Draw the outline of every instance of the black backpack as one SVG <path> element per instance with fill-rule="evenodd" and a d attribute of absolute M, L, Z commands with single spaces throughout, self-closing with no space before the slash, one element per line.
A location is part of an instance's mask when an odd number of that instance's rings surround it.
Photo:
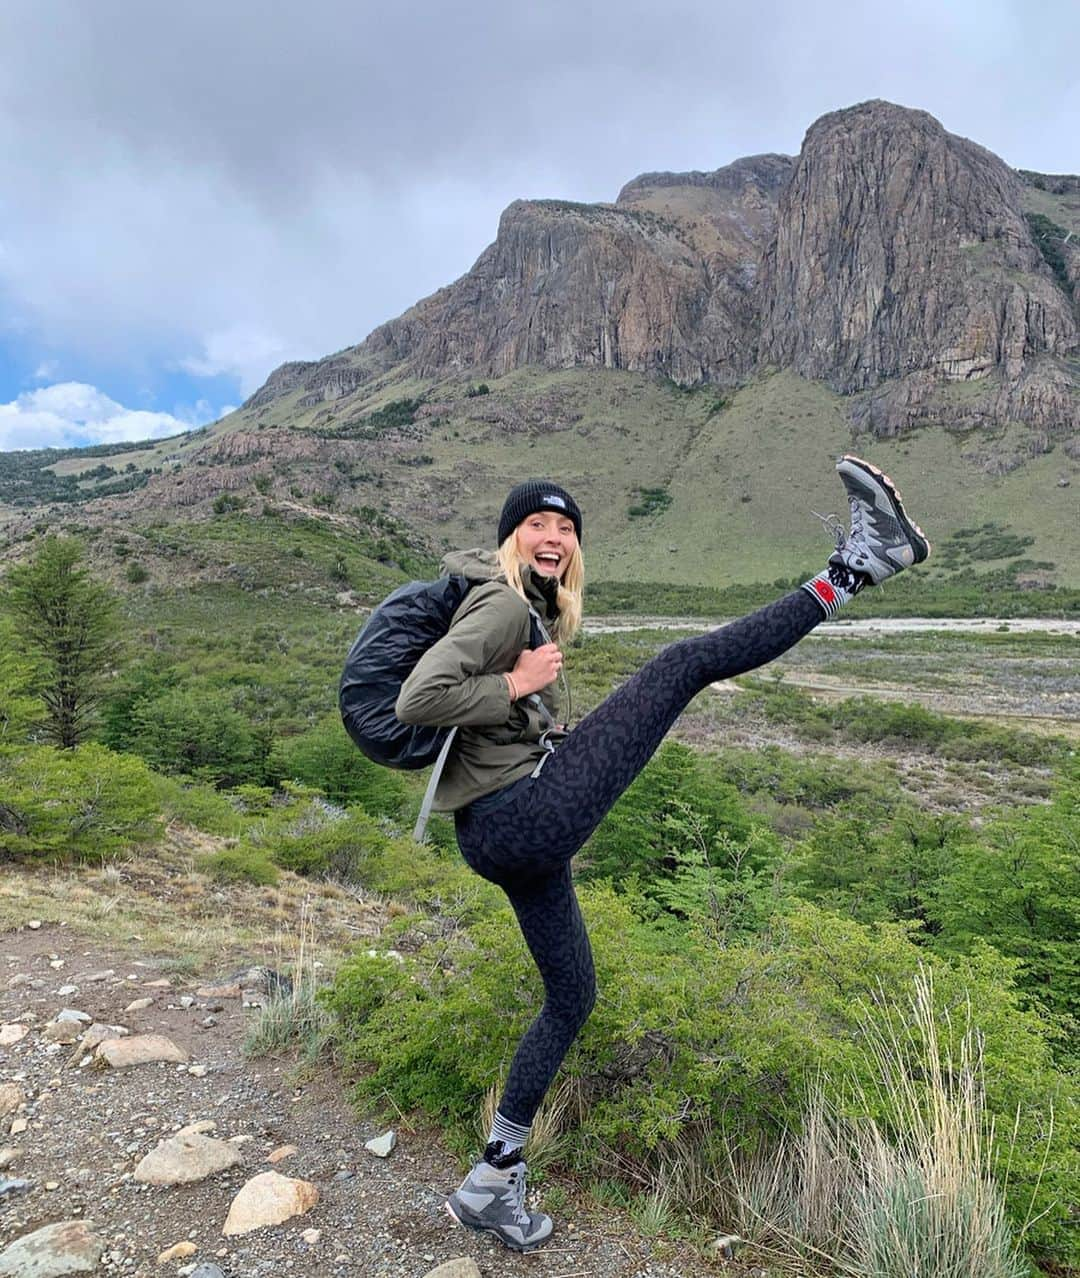
<path fill-rule="evenodd" d="M 435 764 L 414 833 L 417 842 L 422 839 L 437 783 L 457 729 L 403 724 L 393 712 L 401 686 L 423 654 L 449 630 L 451 619 L 473 584 L 465 576 L 450 575 L 433 582 L 411 582 L 396 589 L 372 611 L 349 652 L 339 687 L 339 706 L 346 732 L 366 757 L 379 764 L 400 769 L 417 769 Z M 530 606 L 530 648 L 551 641 L 537 614 Z M 547 713 L 535 693 L 531 700 Z"/>
<path fill-rule="evenodd" d="M 464 576 L 445 576 L 434 582 L 411 582 L 398 588 L 373 610 L 348 654 L 339 689 L 339 705 L 344 725 L 351 739 L 370 760 L 383 765 L 401 769 L 419 769 L 434 763 L 451 729 L 402 724 L 393 711 L 402 684 L 425 651 L 447 633 L 453 614 L 464 599 L 471 584 Z"/>

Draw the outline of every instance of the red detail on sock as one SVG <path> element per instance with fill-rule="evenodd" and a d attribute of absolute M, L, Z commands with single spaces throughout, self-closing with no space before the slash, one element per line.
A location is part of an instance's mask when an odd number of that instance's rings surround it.
<path fill-rule="evenodd" d="M 813 580 L 812 587 L 819 598 L 827 605 L 831 605 L 837 600 L 837 594 L 833 587 L 824 579 L 818 578 Z"/>

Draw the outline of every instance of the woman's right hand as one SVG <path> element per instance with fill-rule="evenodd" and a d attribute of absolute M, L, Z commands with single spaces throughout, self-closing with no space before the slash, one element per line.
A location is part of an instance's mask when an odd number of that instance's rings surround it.
<path fill-rule="evenodd" d="M 556 643 L 548 643 L 533 649 L 526 649 L 520 655 L 511 673 L 519 698 L 523 698 L 541 690 L 556 680 L 562 668 L 563 656 Z"/>

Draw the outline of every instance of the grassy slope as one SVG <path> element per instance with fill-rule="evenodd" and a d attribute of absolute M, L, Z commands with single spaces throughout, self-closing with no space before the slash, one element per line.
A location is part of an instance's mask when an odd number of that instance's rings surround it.
<path fill-rule="evenodd" d="M 852 437 L 843 398 L 787 372 L 766 377 L 733 394 L 719 412 L 715 387 L 687 393 L 638 375 L 599 370 L 520 371 L 492 382 L 492 396 L 454 403 L 441 426 L 428 425 L 415 449 L 435 459 L 421 472 L 402 468 L 395 475 L 390 505 L 407 517 L 418 494 L 442 490 L 453 505 L 453 517 L 429 530 L 453 545 L 489 541 L 505 487 L 528 475 L 551 474 L 573 489 L 587 514 L 586 544 L 590 573 L 595 580 L 624 579 L 710 584 L 774 580 L 817 565 L 827 542 L 811 511 L 843 510 L 843 495 L 831 471 L 834 456 L 848 448 L 870 455 L 901 482 L 915 515 L 934 539 L 989 521 L 1036 540 L 1027 557 L 1056 562 L 1058 584 L 1080 586 L 1080 521 L 1075 517 L 1080 468 L 1058 449 L 1001 478 L 989 476 L 962 456 L 972 443 L 930 428 L 895 441 Z M 555 402 L 554 418 L 564 429 L 507 433 L 475 419 L 475 414 L 505 402 L 525 408 L 537 398 Z M 642 519 L 627 516 L 637 487 L 668 487 L 674 500 L 667 511 Z M 1056 486 L 1062 472 L 1076 477 L 1069 489 Z"/>
<path fill-rule="evenodd" d="M 763 377 L 734 393 L 707 387 L 688 392 L 638 374 L 596 369 L 557 370 L 523 369 L 489 382 L 492 394 L 465 399 L 465 380 L 435 384 L 385 377 L 350 398 L 299 411 L 292 394 L 258 413 L 243 410 L 210 429 L 215 434 L 266 426 L 342 425 L 396 399 L 425 394 L 439 412 L 366 445 L 359 470 L 371 472 L 337 493 L 337 512 L 365 506 L 388 510 L 406 527 L 445 546 L 489 543 L 506 487 L 528 476 L 549 474 L 573 490 L 584 508 L 590 578 L 716 585 L 787 578 L 818 565 L 828 542 L 810 511 L 843 511 L 843 495 L 831 471 L 833 457 L 849 449 L 868 455 L 897 477 L 916 517 L 935 542 L 961 529 L 993 521 L 1014 534 L 1035 537 L 1027 558 L 1055 562 L 1058 585 L 1080 587 L 1080 466 L 1059 447 L 1000 478 L 989 475 L 964 454 L 1012 451 L 1017 440 L 985 434 L 960 439 L 929 428 L 895 440 L 852 438 L 846 399 L 788 372 Z M 285 585 L 304 576 L 283 551 L 294 535 L 260 514 L 264 498 L 252 491 L 243 518 L 193 524 L 191 510 L 160 511 L 177 536 L 209 561 L 257 562 L 260 585 Z M 628 516 L 639 487 L 668 488 L 673 501 L 667 509 L 642 519 Z M 182 464 L 206 437 L 161 446 L 139 459 L 142 464 Z M 269 501 L 286 497 L 292 470 L 277 476 Z M 79 520 L 80 506 L 65 507 L 60 518 Z M 422 466 L 401 464 L 420 455 L 432 459 Z"/>

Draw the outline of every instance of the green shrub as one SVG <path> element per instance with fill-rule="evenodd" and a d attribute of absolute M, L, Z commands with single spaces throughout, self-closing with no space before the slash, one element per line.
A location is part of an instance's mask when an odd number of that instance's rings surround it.
<path fill-rule="evenodd" d="M 644 882 L 673 876 L 688 845 L 707 850 L 721 836 L 744 841 L 750 833 L 751 821 L 735 788 L 714 778 L 705 762 L 688 747 L 667 741 L 615 804 L 583 849 L 580 868 L 582 879 L 609 878 L 615 882 L 638 878 Z"/>
<path fill-rule="evenodd" d="M 159 770 L 187 775 L 226 787 L 263 779 L 268 742 L 247 717 L 223 702 L 221 694 L 199 688 L 172 688 L 154 697 L 137 701 L 131 712 L 130 748 Z"/>
<path fill-rule="evenodd" d="M 207 833 L 225 836 L 239 835 L 246 823 L 241 811 L 228 793 L 220 791 L 210 784 L 190 781 L 155 773 L 153 777 L 156 799 L 164 822 L 168 825 L 175 821 Z"/>
<path fill-rule="evenodd" d="M 614 1149 L 622 1166 L 660 1171 L 673 1165 L 673 1141 L 695 1134 L 704 1160 L 720 1166 L 726 1150 L 778 1139 L 783 1131 L 798 1128 L 812 1089 L 822 1078 L 840 1106 L 856 1083 L 877 1100 L 875 1117 L 889 1130 L 889 1097 L 875 1089 L 879 1067 L 866 1045 L 867 1023 L 886 1029 L 919 968 L 921 954 L 900 925 L 866 928 L 806 905 L 775 917 L 766 934 L 722 948 L 700 933 L 660 930 L 641 920 L 646 904 L 601 884 L 581 890 L 582 907 L 590 930 L 601 998 L 563 1067 L 580 1099 L 581 1127 L 572 1135 L 569 1156 L 585 1174 L 608 1174 Z M 459 1143 L 471 1142 L 472 1121 L 486 1091 L 504 1072 L 512 1046 L 541 1006 L 543 991 L 511 913 L 500 901 L 478 921 L 421 949 L 414 964 L 400 969 L 360 955 L 346 961 L 327 1000 L 340 1020 L 339 1038 L 348 1056 L 366 1065 L 358 1086 L 360 1098 L 390 1097 L 401 1108 L 421 1107 L 450 1125 Z M 1049 1255 L 1069 1256 L 1068 1215 L 1077 1190 L 1077 1107 L 1068 1079 L 1054 1070 L 1040 1017 L 1022 1007 L 1012 983 L 1013 965 L 986 950 L 964 961 L 935 964 L 936 1013 L 944 1048 L 956 1051 L 959 1032 L 949 1010 L 971 1006 L 984 1042 L 989 1111 L 1002 1129 L 1017 1132 L 1007 1192 L 1014 1220 L 1023 1220 L 1034 1192 L 1037 1220 L 1032 1232 Z"/>
<path fill-rule="evenodd" d="M 121 851 L 159 838 L 161 829 L 153 776 L 140 759 L 114 753 L 99 745 L 87 744 L 65 751 L 48 746 L 29 746 L 18 753 L 0 754 L 0 855 L 24 858 L 103 860 Z"/>
<path fill-rule="evenodd" d="M 280 740 L 274 744 L 268 764 L 268 775 L 275 782 L 290 778 L 319 790 L 334 802 L 349 805 L 358 804 L 373 816 L 397 817 L 410 798 L 411 789 L 400 775 L 367 759 L 349 738 L 337 713 L 333 711 L 308 732 Z"/>
<path fill-rule="evenodd" d="M 1018 981 L 1033 1001 L 1053 1011 L 1061 1019 L 1066 1054 L 1077 1059 L 1075 1028 L 1080 1018 L 1080 885 L 1077 873 L 1077 854 L 1080 847 L 1080 766 L 1075 765 L 1059 780 L 1051 804 L 1006 811 L 980 829 L 967 831 L 951 848 L 948 863 L 932 899 L 930 912 L 939 934 L 933 943 L 941 952 L 966 952 L 986 942 L 1020 962 Z"/>
<path fill-rule="evenodd" d="M 233 883 L 247 882 L 257 885 L 271 885 L 277 882 L 280 872 L 263 850 L 248 845 L 222 849 L 199 858 L 198 868 L 220 882 Z"/>
<path fill-rule="evenodd" d="M 146 582 L 149 578 L 149 571 L 142 565 L 133 561 L 128 564 L 125 573 L 125 577 L 128 582 L 132 584 L 140 584 Z"/>
<path fill-rule="evenodd" d="M 33 695 L 34 672 L 32 663 L 16 651 L 14 630 L 9 620 L 0 614 L 0 750 L 22 743 L 41 710 Z"/>

